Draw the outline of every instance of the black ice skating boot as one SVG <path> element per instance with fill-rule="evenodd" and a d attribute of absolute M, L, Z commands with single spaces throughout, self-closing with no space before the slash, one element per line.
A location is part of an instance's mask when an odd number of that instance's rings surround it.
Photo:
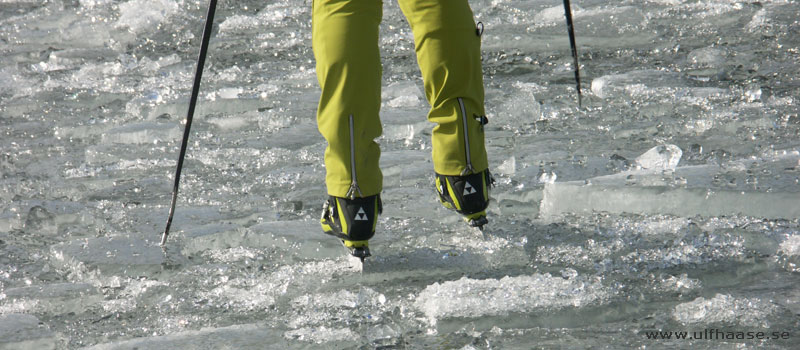
<path fill-rule="evenodd" d="M 464 220 L 472 227 L 476 227 L 482 230 L 483 226 L 489 222 L 486 216 L 486 209 L 489 203 L 489 189 L 494 185 L 494 180 L 488 169 L 481 172 L 464 176 L 449 176 L 437 174 L 435 180 L 437 190 L 441 204 L 445 207 L 456 211 L 464 216 Z"/>
<path fill-rule="evenodd" d="M 322 216 L 320 221 L 323 231 L 340 239 L 352 255 L 362 260 L 371 255 L 368 246 L 368 240 L 374 235 L 378 216 L 382 211 L 382 206 L 380 195 L 366 197 L 353 199 L 330 196 L 323 206 Z"/>

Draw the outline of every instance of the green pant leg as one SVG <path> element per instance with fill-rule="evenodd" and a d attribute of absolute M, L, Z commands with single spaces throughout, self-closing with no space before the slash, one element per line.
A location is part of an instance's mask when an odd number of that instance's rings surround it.
<path fill-rule="evenodd" d="M 382 131 L 379 116 L 380 101 L 381 71 L 378 37 L 379 27 L 382 15 L 382 3 L 378 0 L 313 0 L 312 41 L 321 93 L 317 114 L 318 129 L 329 144 L 325 152 L 326 182 L 329 195 L 340 197 L 365 197 L 380 193 L 382 186 L 382 175 L 379 168 L 380 149 L 374 139 L 380 136 Z"/>
<path fill-rule="evenodd" d="M 484 96 L 480 49 L 480 38 L 477 33 L 472 11 L 467 0 L 399 0 L 400 6 L 409 22 L 413 32 L 418 63 L 423 77 L 426 95 L 431 107 L 427 119 L 437 124 L 432 133 L 434 170 L 441 175 L 461 175 L 483 171 L 489 167 L 484 142 L 484 135 L 480 117 L 484 116 Z"/>

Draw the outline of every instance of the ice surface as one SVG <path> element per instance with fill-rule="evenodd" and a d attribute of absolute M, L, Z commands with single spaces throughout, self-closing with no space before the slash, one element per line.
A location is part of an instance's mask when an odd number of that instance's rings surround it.
<path fill-rule="evenodd" d="M 91 307 L 98 305 L 103 298 L 96 288 L 86 283 L 58 283 L 58 284 L 11 288 L 0 294 L 0 309 L 13 312 L 28 312 L 51 313 L 57 315 L 69 313 L 80 313 Z"/>
<path fill-rule="evenodd" d="M 62 268 L 66 269 L 77 276 L 92 275 L 99 273 L 103 280 L 119 274 L 134 277 L 144 274 L 155 274 L 163 270 L 165 265 L 180 263 L 182 258 L 178 255 L 173 254 L 169 255 L 164 252 L 157 242 L 149 242 L 139 239 L 127 237 L 99 237 L 88 239 L 81 239 L 58 244 L 51 247 L 52 261 Z"/>
<path fill-rule="evenodd" d="M 692 301 L 676 305 L 671 315 L 675 320 L 684 324 L 700 324 L 704 325 L 725 324 L 747 327 L 753 327 L 770 328 L 770 318 L 780 311 L 780 307 L 768 301 L 764 301 L 756 298 L 738 298 L 725 294 L 717 294 L 712 298 L 708 299 L 700 297 Z"/>
<path fill-rule="evenodd" d="M 547 348 L 648 348 L 659 345 L 639 334 L 641 328 L 672 329 L 686 321 L 686 327 L 751 328 L 765 325 L 799 334 L 795 315 L 800 311 L 798 233 L 800 170 L 797 65 L 799 3 L 781 0 L 573 1 L 574 26 L 585 84 L 583 108 L 576 108 L 573 69 L 562 4 L 556 0 L 474 0 L 469 3 L 485 30 L 480 40 L 488 123 L 485 129 L 490 168 L 497 179 L 488 213 L 490 222 L 482 233 L 464 225 L 460 216 L 441 207 L 433 190 L 429 110 L 415 56 L 413 34 L 397 2 L 385 1 L 379 39 L 382 60 L 381 137 L 384 211 L 370 244 L 374 255 L 364 266 L 348 258 L 339 241 L 319 233 L 320 204 L 325 198 L 324 141 L 315 124 L 319 93 L 311 45 L 311 2 L 296 0 L 219 2 L 171 234 L 164 251 L 156 245 L 168 211 L 172 179 L 206 13 L 207 0 L 0 0 L 0 256 L 0 314 L 33 314 L 51 330 L 43 347 L 162 348 L 352 348 L 528 349 L 533 344 Z M 690 342 L 672 345 L 702 349 L 730 348 L 730 343 Z M 770 342 L 774 349 L 795 349 L 794 343 Z"/>
<path fill-rule="evenodd" d="M 169 335 L 138 338 L 124 341 L 106 343 L 88 347 L 80 348 L 84 350 L 146 350 L 169 349 L 186 349 L 190 350 L 209 349 L 263 349 L 266 344 L 277 346 L 285 343 L 280 334 L 273 329 L 263 324 L 243 324 L 217 328 L 205 328 L 200 330 L 184 331 Z"/>
<path fill-rule="evenodd" d="M 172 142 L 178 140 L 182 134 L 181 129 L 176 124 L 165 124 L 150 122 L 145 122 L 141 123 L 131 124 L 113 128 L 102 135 L 102 139 L 104 143 L 139 144 L 150 144 L 160 142 Z"/>
<path fill-rule="evenodd" d="M 480 280 L 464 277 L 458 280 L 428 285 L 417 297 L 413 304 L 429 318 L 434 321 L 441 318 L 466 317 L 470 318 L 486 316 L 506 315 L 512 313 L 546 312 L 566 308 L 578 308 L 604 304 L 614 293 L 597 280 L 583 277 L 564 278 L 551 276 L 550 274 L 535 274 L 530 276 L 504 277 L 500 279 L 488 279 Z"/>
<path fill-rule="evenodd" d="M 56 349 L 58 344 L 57 336 L 45 325 L 42 324 L 37 317 L 31 315 L 17 314 L 0 314 L 0 349 L 6 350 L 27 349 L 45 350 L 52 349 Z"/>
<path fill-rule="evenodd" d="M 86 207 L 79 203 L 74 202 L 31 200 L 33 201 L 16 202 L 0 215 L 0 228 L 8 232 L 16 230 L 22 230 L 27 234 L 27 238 L 33 237 L 45 237 L 55 235 L 61 227 L 61 229 L 68 225 L 87 220 L 91 221 L 86 215 Z M 26 237 L 18 237 L 22 240 Z"/>
<path fill-rule="evenodd" d="M 318 250 L 318 245 L 314 244 L 318 240 L 309 240 L 311 232 L 316 233 L 317 223 L 298 221 L 278 221 L 276 222 L 267 222 L 254 225 L 246 229 L 233 225 L 226 225 L 218 227 L 210 227 L 199 230 L 193 230 L 187 235 L 188 239 L 182 250 L 186 255 L 207 250 L 219 250 L 238 247 L 261 248 L 276 248 L 290 250 L 298 254 L 313 256 L 313 252 Z"/>

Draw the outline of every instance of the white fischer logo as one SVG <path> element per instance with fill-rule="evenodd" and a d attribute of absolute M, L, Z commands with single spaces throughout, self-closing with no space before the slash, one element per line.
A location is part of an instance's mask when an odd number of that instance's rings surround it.
<path fill-rule="evenodd" d="M 468 182 L 467 181 L 463 192 L 463 194 L 464 196 L 473 194 L 477 192 L 472 185 Z"/>
<path fill-rule="evenodd" d="M 363 208 L 364 207 L 360 207 L 359 210 L 356 215 L 355 218 L 356 221 L 367 221 L 368 219 L 368 217 L 366 213 Z"/>

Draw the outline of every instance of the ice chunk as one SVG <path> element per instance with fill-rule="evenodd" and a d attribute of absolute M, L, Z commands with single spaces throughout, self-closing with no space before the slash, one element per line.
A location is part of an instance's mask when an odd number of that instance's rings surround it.
<path fill-rule="evenodd" d="M 554 184 L 557 178 L 557 174 L 554 172 L 542 172 L 539 177 L 538 179 L 539 183 L 548 184 Z"/>
<path fill-rule="evenodd" d="M 349 258 L 342 254 L 341 244 L 339 242 L 337 259 L 324 259 L 312 262 L 274 268 L 271 273 L 252 276 L 230 278 L 226 275 L 218 275 L 224 283 L 210 289 L 198 291 L 198 296 L 227 309 L 246 311 L 263 310 L 275 304 L 280 298 L 288 293 L 310 290 L 328 282 L 338 276 L 346 276 L 357 272 L 356 267 L 349 262 Z M 292 319 L 290 326 L 305 325 L 305 321 Z M 202 274 L 218 273 L 215 271 Z"/>
<path fill-rule="evenodd" d="M 217 95 L 219 98 L 226 99 L 234 99 L 238 98 L 240 94 L 244 93 L 244 89 L 240 87 L 225 87 L 227 88 L 222 88 L 217 91 Z"/>
<path fill-rule="evenodd" d="M 676 305 L 671 315 L 675 320 L 684 324 L 735 324 L 741 326 L 770 328 L 769 317 L 779 312 L 780 308 L 775 304 L 755 298 L 737 298 L 724 294 L 717 294 L 709 300 L 699 296 L 693 301 Z"/>
<path fill-rule="evenodd" d="M 416 298 L 414 305 L 433 321 L 440 318 L 496 316 L 511 313 L 526 313 L 574 307 L 578 308 L 606 303 L 612 293 L 598 281 L 578 277 L 566 279 L 545 274 L 535 274 L 531 276 L 504 277 L 498 280 L 494 279 L 477 280 L 464 277 L 458 280 L 428 285 Z"/>
<path fill-rule="evenodd" d="M 381 97 L 385 105 L 392 108 L 414 107 L 421 106 L 424 97 L 417 84 L 411 82 L 407 82 L 395 82 L 386 87 L 382 90 Z"/>
<path fill-rule="evenodd" d="M 137 33 L 158 28 L 160 23 L 164 22 L 170 17 L 176 14 L 180 11 L 180 7 L 174 0 L 132 0 L 119 5 L 120 16 L 117 22 L 116 26 L 122 28 L 128 27 L 131 32 Z"/>
<path fill-rule="evenodd" d="M 551 217 L 568 212 L 577 213 L 596 212 L 654 214 L 664 214 L 691 217 L 696 215 L 711 216 L 742 215 L 769 218 L 794 218 L 800 216 L 800 199 L 796 193 L 723 191 L 713 191 L 703 188 L 680 188 L 665 186 L 645 186 L 605 185 L 590 181 L 591 185 L 576 181 L 546 184 L 544 190 L 539 212 L 542 217 Z"/>
<path fill-rule="evenodd" d="M 297 340 L 319 344 L 326 343 L 333 341 L 346 341 L 351 342 L 360 339 L 360 336 L 348 328 L 330 328 L 323 326 L 318 327 L 306 327 L 284 332 L 284 338 L 291 340 Z"/>
<path fill-rule="evenodd" d="M 141 123 L 131 124 L 113 128 L 102 135 L 102 143 L 135 144 L 144 144 L 158 142 L 169 142 L 174 141 L 180 138 L 182 134 L 179 126 L 174 124 L 167 124 L 152 122 L 143 122 Z"/>
<path fill-rule="evenodd" d="M 800 272 L 800 234 L 792 234 L 785 241 L 781 243 L 777 253 L 776 259 L 779 265 L 789 271 L 796 272 Z"/>
<path fill-rule="evenodd" d="M 300 328 L 324 324 L 337 319 L 345 319 L 369 312 L 377 312 L 376 308 L 380 307 L 386 303 L 386 297 L 370 288 L 362 286 L 357 294 L 345 289 L 330 293 L 322 293 L 302 295 L 291 300 L 292 311 L 297 313 L 288 319 L 287 323 L 289 327 Z"/>
<path fill-rule="evenodd" d="M 57 337 L 47 326 L 42 324 L 37 318 L 31 315 L 21 314 L 6 314 L 0 316 L 0 349 L 33 349 L 40 350 L 55 349 L 57 344 Z"/>
<path fill-rule="evenodd" d="M 622 74 L 608 75 L 593 79 L 591 85 L 591 89 L 594 94 L 602 98 L 607 98 L 623 96 L 634 94 L 645 94 L 649 90 L 657 88 L 664 88 L 687 87 L 689 83 L 687 79 L 676 73 L 654 70 L 639 70 Z"/>
<path fill-rule="evenodd" d="M 240 114 L 240 115 L 220 117 L 216 118 L 211 117 L 206 119 L 206 122 L 215 125 L 220 128 L 226 130 L 233 130 L 251 126 L 259 121 L 253 116 L 246 114 Z"/>
<path fill-rule="evenodd" d="M 754 84 L 747 87 L 746 88 L 744 92 L 744 96 L 748 102 L 753 102 L 761 100 L 762 92 L 762 90 L 760 86 L 756 84 Z"/>
<path fill-rule="evenodd" d="M 553 7 L 546 8 L 536 13 L 532 21 L 538 25 L 552 25 L 561 24 L 564 20 L 564 7 L 560 6 L 555 6 Z M 577 7 L 574 7 L 572 15 L 575 17 L 576 13 L 583 11 Z"/>
<path fill-rule="evenodd" d="M 697 68 L 716 68 L 720 66 L 724 63 L 726 52 L 720 48 L 712 47 L 706 47 L 691 51 L 688 55 L 688 59 L 693 66 Z"/>
<path fill-rule="evenodd" d="M 83 8 L 92 8 L 96 6 L 101 6 L 110 4 L 115 0 L 79 0 L 79 2 Z"/>
<path fill-rule="evenodd" d="M 42 207 L 37 205 L 31 208 L 25 221 L 24 225 L 26 232 L 31 233 L 55 234 L 57 230 L 57 226 L 55 220 L 55 216 Z"/>
<path fill-rule="evenodd" d="M 6 305 L 2 308 L 9 309 L 19 308 L 18 312 L 35 312 L 52 314 L 79 313 L 84 311 L 88 308 L 101 302 L 103 297 L 96 288 L 86 283 L 59 283 L 59 284 L 32 286 L 16 288 L 11 288 L 0 294 L 0 298 Z"/>
<path fill-rule="evenodd" d="M 503 161 L 501 165 L 497 167 L 499 174 L 508 175 L 513 175 L 516 171 L 516 159 L 513 155 L 511 157 Z"/>
<path fill-rule="evenodd" d="M 256 32 L 261 32 L 265 28 L 277 26 L 287 19 L 298 18 L 309 11 L 305 6 L 298 6 L 288 5 L 284 3 L 275 3 L 268 5 L 255 16 L 241 15 L 228 16 L 219 26 L 220 36 L 235 35 L 239 33 Z"/>
<path fill-rule="evenodd" d="M 654 285 L 655 292 L 671 291 L 681 293 L 689 292 L 695 290 L 699 290 L 702 286 L 701 280 L 689 278 L 687 274 L 684 273 L 677 277 L 671 275 L 667 278 L 663 278 Z"/>
<path fill-rule="evenodd" d="M 503 97 L 500 104 L 494 112 L 497 116 L 497 121 L 505 121 L 511 119 L 523 118 L 526 120 L 531 119 L 535 120 L 550 119 L 557 116 L 557 114 L 547 115 L 542 111 L 542 104 L 536 99 L 536 95 L 548 90 L 546 88 L 534 83 L 525 83 L 517 81 L 513 83 L 513 88 L 508 91 L 503 91 Z"/>
<path fill-rule="evenodd" d="M 26 209 L 12 208 L 12 211 L 0 212 L 0 231 L 11 231 L 17 229 L 22 229 L 29 233 L 42 234 L 56 234 L 59 225 L 75 223 L 87 219 L 84 205 L 74 202 L 50 201 L 33 200 L 33 201 L 16 202 L 22 208 L 26 208 L 30 207 L 24 215 Z"/>
<path fill-rule="evenodd" d="M 774 25 L 765 8 L 762 8 L 756 12 L 753 16 L 751 20 L 745 27 L 748 31 L 752 33 L 756 33 L 764 35 L 773 35 Z"/>
<path fill-rule="evenodd" d="M 660 170 L 674 170 L 677 166 L 682 156 L 682 151 L 678 146 L 670 144 L 653 147 L 649 150 L 635 159 L 637 165 L 643 169 Z"/>
<path fill-rule="evenodd" d="M 800 234 L 796 234 L 788 237 L 785 241 L 780 244 L 780 248 L 779 252 L 789 256 L 800 256 Z"/>

